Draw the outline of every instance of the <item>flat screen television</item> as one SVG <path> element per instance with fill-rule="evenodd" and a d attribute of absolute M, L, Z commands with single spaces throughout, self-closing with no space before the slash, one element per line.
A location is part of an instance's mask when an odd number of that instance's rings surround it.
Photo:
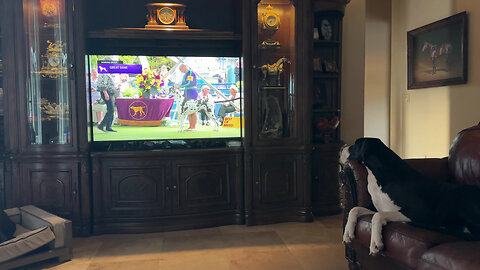
<path fill-rule="evenodd" d="M 89 140 L 95 146 L 129 145 L 136 144 L 155 146 L 152 148 L 168 148 L 174 146 L 210 145 L 215 146 L 219 144 L 240 144 L 243 136 L 243 83 L 241 79 L 241 57 L 192 57 L 170 56 L 108 55 L 88 55 L 86 60 L 87 70 L 87 95 L 89 130 Z"/>

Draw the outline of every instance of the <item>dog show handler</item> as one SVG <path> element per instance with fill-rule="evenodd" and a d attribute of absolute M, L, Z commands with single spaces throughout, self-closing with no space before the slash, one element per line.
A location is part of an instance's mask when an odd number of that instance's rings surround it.
<path fill-rule="evenodd" d="M 198 98 L 197 85 L 197 79 L 195 73 L 184 64 L 179 65 L 179 69 L 184 75 L 182 80 L 181 85 L 175 86 L 178 88 L 184 88 L 185 90 L 185 94 L 186 100 L 185 98 L 184 102 L 190 99 L 196 100 Z M 196 123 L 198 119 L 196 112 L 189 115 L 188 114 L 189 123 L 189 127 L 187 130 L 192 131 L 190 130 L 195 130 L 196 126 Z M 178 103 L 177 106 L 179 105 Z"/>

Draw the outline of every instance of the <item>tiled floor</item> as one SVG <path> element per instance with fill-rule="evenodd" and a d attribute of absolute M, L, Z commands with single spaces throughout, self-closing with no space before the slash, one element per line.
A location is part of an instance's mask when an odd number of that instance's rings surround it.
<path fill-rule="evenodd" d="M 148 270 L 152 269 L 159 270 L 201 270 L 205 269 L 212 270 L 257 270 L 305 270 L 309 269 L 322 270 L 348 270 L 344 254 L 344 248 L 341 242 L 341 215 L 327 217 L 318 218 L 312 223 L 285 223 L 270 225 L 248 227 L 243 225 L 226 226 L 204 229 L 160 233 L 140 234 L 105 235 L 74 239 L 74 257 L 71 261 L 61 264 L 51 261 L 36 264 L 23 269 L 113 270 L 134 269 Z"/>

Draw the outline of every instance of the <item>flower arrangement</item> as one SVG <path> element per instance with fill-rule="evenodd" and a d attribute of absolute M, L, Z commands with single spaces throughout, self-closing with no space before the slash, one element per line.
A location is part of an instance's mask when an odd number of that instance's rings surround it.
<path fill-rule="evenodd" d="M 152 88 L 159 88 L 164 85 L 160 75 L 156 72 L 148 68 L 144 70 L 143 70 L 142 74 L 137 75 L 136 78 L 137 78 L 135 82 L 140 89 L 142 89 L 142 93 L 148 91 Z"/>

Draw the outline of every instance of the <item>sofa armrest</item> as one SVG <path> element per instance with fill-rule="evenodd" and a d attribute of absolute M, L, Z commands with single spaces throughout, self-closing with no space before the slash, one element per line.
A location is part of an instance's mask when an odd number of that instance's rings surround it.
<path fill-rule="evenodd" d="M 72 241 L 72 226 L 71 221 L 64 219 L 52 214 L 45 211 L 32 205 L 20 207 L 21 218 L 21 222 L 22 226 L 32 230 L 37 229 L 41 227 L 46 226 L 50 227 L 55 235 L 54 248 L 67 247 L 71 247 Z"/>
<path fill-rule="evenodd" d="M 448 156 L 443 158 L 434 158 L 412 159 L 404 159 L 408 164 L 415 169 L 425 176 L 429 177 L 433 180 L 445 182 L 449 181 L 448 164 Z"/>
<path fill-rule="evenodd" d="M 359 206 L 374 210 L 374 207 L 372 202 L 371 197 L 367 189 L 367 171 L 364 165 L 352 160 L 348 160 L 343 166 L 342 170 L 340 172 L 340 178 L 342 189 L 342 197 L 346 216 L 352 207 Z"/>

